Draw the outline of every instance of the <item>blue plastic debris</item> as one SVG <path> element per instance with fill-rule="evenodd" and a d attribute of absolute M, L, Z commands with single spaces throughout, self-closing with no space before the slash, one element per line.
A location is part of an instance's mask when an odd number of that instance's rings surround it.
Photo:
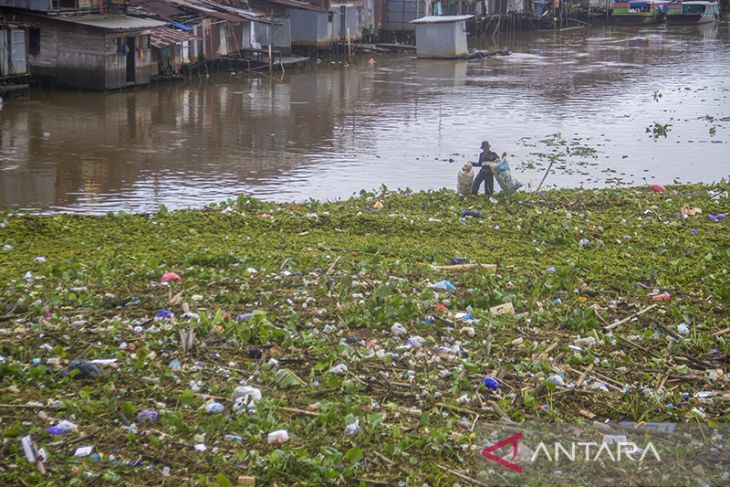
<path fill-rule="evenodd" d="M 473 210 L 467 209 L 466 209 L 461 212 L 461 216 L 463 217 L 482 218 L 482 214 L 479 212 Z"/>
<path fill-rule="evenodd" d="M 456 289 L 456 288 L 453 284 L 446 280 L 444 280 L 435 283 L 431 285 L 431 289 L 441 290 L 452 291 Z"/>
<path fill-rule="evenodd" d="M 712 214 L 708 215 L 708 219 L 713 222 L 719 222 L 725 220 L 727 217 L 727 215 L 723 213 L 719 213 L 721 214 Z"/>
<path fill-rule="evenodd" d="M 179 369 L 181 366 L 181 364 L 180 360 L 176 359 L 174 359 L 169 362 L 169 367 L 172 369 Z"/>
<path fill-rule="evenodd" d="M 206 412 L 210 413 L 211 414 L 216 414 L 221 413 L 224 411 L 224 407 L 221 403 L 217 402 L 214 401 L 209 403 L 205 406 Z"/>
<path fill-rule="evenodd" d="M 168 319 L 172 318 L 173 314 L 170 310 L 166 309 L 161 309 L 155 314 L 155 318 L 162 319 Z"/>
<path fill-rule="evenodd" d="M 159 416 L 157 412 L 152 410 L 143 410 L 137 415 L 136 420 L 139 423 L 145 423 L 150 422 L 157 421 Z"/>
<path fill-rule="evenodd" d="M 101 376 L 101 372 L 93 363 L 83 360 L 74 360 L 63 374 L 63 376 L 68 376 L 75 370 L 79 371 L 73 375 L 73 378 L 78 379 L 95 379 Z"/>
<path fill-rule="evenodd" d="M 563 378 L 559 375 L 555 374 L 555 375 L 550 376 L 547 380 L 558 386 L 565 386 L 565 383 Z"/>
<path fill-rule="evenodd" d="M 481 381 L 486 387 L 489 390 L 495 390 L 499 389 L 500 385 L 499 381 L 493 377 L 487 376 L 483 378 L 482 377 Z"/>

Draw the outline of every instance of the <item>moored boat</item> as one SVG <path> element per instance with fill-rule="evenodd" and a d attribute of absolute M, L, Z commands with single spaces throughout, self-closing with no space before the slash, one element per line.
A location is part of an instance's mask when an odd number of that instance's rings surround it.
<path fill-rule="evenodd" d="M 612 16 L 617 24 L 628 25 L 643 25 L 663 22 L 667 13 L 669 1 L 655 0 L 634 0 L 636 1 L 615 2 L 614 5 Z"/>
<path fill-rule="evenodd" d="M 691 0 L 689 1 L 676 1 L 669 4 L 667 11 L 667 22 L 671 24 L 701 24 L 710 22 L 714 22 L 720 19 L 720 6 L 718 1 L 698 0 Z"/>

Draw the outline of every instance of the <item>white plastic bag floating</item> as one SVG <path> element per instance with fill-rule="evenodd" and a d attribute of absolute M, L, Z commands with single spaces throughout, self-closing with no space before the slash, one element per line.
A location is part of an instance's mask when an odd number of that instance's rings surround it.
<path fill-rule="evenodd" d="M 491 164 L 494 175 L 501 189 L 505 192 L 509 194 L 513 193 L 522 187 L 522 183 L 515 178 L 512 177 L 510 168 L 508 162 L 504 159 Z"/>
<path fill-rule="evenodd" d="M 462 167 L 458 174 L 457 179 L 457 190 L 458 194 L 466 196 L 471 194 L 474 175 L 473 166 L 469 163 L 468 163 Z"/>

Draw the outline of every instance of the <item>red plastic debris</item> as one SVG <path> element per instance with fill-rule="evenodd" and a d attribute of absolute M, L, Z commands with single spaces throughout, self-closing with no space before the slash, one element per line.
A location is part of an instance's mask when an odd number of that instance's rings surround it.
<path fill-rule="evenodd" d="M 657 301 L 671 301 L 671 297 L 669 293 L 665 290 L 663 293 L 652 296 L 652 300 Z"/>
<path fill-rule="evenodd" d="M 448 311 L 448 307 L 440 303 L 436 305 L 436 309 L 443 311 Z"/>
<path fill-rule="evenodd" d="M 161 282 L 166 283 L 173 281 L 180 281 L 182 280 L 180 276 L 177 273 L 173 272 L 167 272 L 163 274 L 161 278 Z"/>
<path fill-rule="evenodd" d="M 666 191 L 666 189 L 663 185 L 659 184 L 652 184 L 650 187 L 653 192 L 661 193 Z"/>
<path fill-rule="evenodd" d="M 374 58 L 370 58 L 368 61 L 369 64 L 372 65 L 376 64 L 376 60 Z"/>

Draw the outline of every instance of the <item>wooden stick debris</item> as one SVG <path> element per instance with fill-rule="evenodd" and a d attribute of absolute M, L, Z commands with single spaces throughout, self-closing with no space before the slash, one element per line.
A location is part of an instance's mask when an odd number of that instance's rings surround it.
<path fill-rule="evenodd" d="M 543 177 L 536 190 L 536 192 L 539 192 L 549 173 L 554 163 L 555 159 L 551 157 L 550 162 L 550 163 Z"/>
<path fill-rule="evenodd" d="M 577 388 L 581 386 L 585 379 L 588 374 L 593 370 L 594 365 L 592 362 L 582 373 L 577 381 L 576 380 L 575 387 Z"/>
<path fill-rule="evenodd" d="M 614 329 L 647 312 L 657 307 L 657 304 L 653 304 L 631 315 L 630 316 L 610 325 L 604 327 L 603 330 L 605 331 L 609 331 Z"/>
<path fill-rule="evenodd" d="M 0 404 L 0 409 L 65 409 L 65 406 L 53 406 L 41 404 Z"/>
<path fill-rule="evenodd" d="M 497 271 L 497 265 L 495 264 L 470 263 L 470 264 L 441 265 L 430 265 L 431 269 L 439 271 L 466 271 L 478 269 L 486 269 L 495 272 Z"/>
<path fill-rule="evenodd" d="M 559 341 L 554 341 L 556 342 L 551 343 L 546 349 L 541 352 L 538 352 L 533 355 L 532 359 L 533 361 L 538 360 L 546 359 L 549 353 L 553 350 L 559 345 Z"/>
<path fill-rule="evenodd" d="M 277 409 L 284 411 L 292 413 L 318 417 L 322 414 L 314 411 L 310 411 L 297 408 L 289 407 L 280 407 Z"/>
<path fill-rule="evenodd" d="M 337 256 L 328 269 L 325 273 L 324 275 L 327 276 L 332 272 L 341 258 L 341 256 Z"/>
<path fill-rule="evenodd" d="M 376 451 L 371 452 L 384 462 L 389 465 L 397 468 L 407 475 L 411 475 L 413 473 L 408 470 L 408 469 L 397 463 L 385 456 Z"/>
<path fill-rule="evenodd" d="M 474 416 L 479 417 L 479 413 L 476 412 L 468 409 L 450 405 L 450 404 L 445 403 L 441 402 L 437 402 L 436 405 L 437 406 L 448 409 L 465 414 L 468 414 Z"/>
<path fill-rule="evenodd" d="M 46 471 L 40 449 L 35 442 L 31 440 L 31 445 L 35 455 L 36 459 L 36 465 L 37 469 L 41 476 L 45 476 L 47 472 Z"/>
<path fill-rule="evenodd" d="M 391 465 L 396 465 L 396 463 L 383 455 L 376 451 L 373 451 L 374 455 L 376 456 L 385 462 L 386 464 Z"/>

